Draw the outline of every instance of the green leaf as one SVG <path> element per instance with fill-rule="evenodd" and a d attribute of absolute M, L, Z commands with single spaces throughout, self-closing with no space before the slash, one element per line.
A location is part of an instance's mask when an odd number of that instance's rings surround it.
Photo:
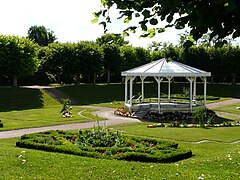
<path fill-rule="evenodd" d="M 141 28 L 143 31 L 147 31 L 148 28 L 147 27 L 145 24 L 141 24 Z"/>
<path fill-rule="evenodd" d="M 193 44 L 193 42 L 189 40 L 187 40 L 183 45 L 183 46 L 185 50 L 192 46 Z"/>
<path fill-rule="evenodd" d="M 94 18 L 96 19 L 91 20 L 91 23 L 97 23 L 98 22 L 98 18 Z"/>
<path fill-rule="evenodd" d="M 125 31 L 124 30 L 122 34 L 124 37 L 128 37 L 129 35 L 130 34 Z"/>
<path fill-rule="evenodd" d="M 100 22 L 99 25 L 103 25 L 105 31 L 106 29 L 106 22 Z"/>
<path fill-rule="evenodd" d="M 158 24 L 158 20 L 156 18 L 152 18 L 150 21 L 150 24 L 153 25 L 157 25 Z"/>
<path fill-rule="evenodd" d="M 140 14 L 139 13 L 135 13 L 135 17 L 140 17 Z"/>
<path fill-rule="evenodd" d="M 101 4 L 106 5 L 107 4 L 107 0 L 101 0 Z"/>
<path fill-rule="evenodd" d="M 94 12 L 93 14 L 95 18 L 99 18 L 100 14 L 101 16 L 102 11 L 98 11 L 100 12 Z"/>
<path fill-rule="evenodd" d="M 229 12 L 233 11 L 237 9 L 236 0 L 229 0 L 227 1 L 229 2 L 224 5 L 227 11 Z"/>
<path fill-rule="evenodd" d="M 170 14 L 167 18 L 166 21 L 169 23 L 171 23 L 173 19 L 173 15 Z"/>
<path fill-rule="evenodd" d="M 177 29 L 183 29 L 184 27 L 180 25 L 174 27 Z"/>
<path fill-rule="evenodd" d="M 195 42 L 195 38 L 194 40 L 193 36 L 189 35 L 191 36 L 188 36 L 188 40 L 192 42 Z"/>
<path fill-rule="evenodd" d="M 146 19 L 150 17 L 150 11 L 145 9 L 142 13 L 144 17 L 144 19 Z"/>
<path fill-rule="evenodd" d="M 147 37 L 150 38 L 154 37 L 155 35 L 155 28 L 150 29 L 148 31 L 149 33 Z"/>
<path fill-rule="evenodd" d="M 144 37 L 142 38 L 149 37 L 147 36 L 151 33 L 145 33 L 139 36 L 141 37 L 139 38 Z"/>
<path fill-rule="evenodd" d="M 136 33 L 136 30 L 135 29 L 131 29 L 132 34 L 133 33 Z"/>
<path fill-rule="evenodd" d="M 165 28 L 157 28 L 159 34 L 160 33 L 165 32 Z"/>
<path fill-rule="evenodd" d="M 132 20 L 132 16 L 129 16 L 124 19 L 124 23 L 128 23 Z"/>
<path fill-rule="evenodd" d="M 223 47 L 224 43 L 224 42 L 219 41 L 215 44 L 215 48 L 219 48 Z"/>

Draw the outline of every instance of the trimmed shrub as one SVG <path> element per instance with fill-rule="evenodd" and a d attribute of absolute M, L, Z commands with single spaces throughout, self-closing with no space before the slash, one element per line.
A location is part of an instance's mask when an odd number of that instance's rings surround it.
<path fill-rule="evenodd" d="M 148 138 L 125 136 L 118 132 L 114 132 L 107 129 L 101 128 L 99 127 L 94 129 L 76 132 L 70 131 L 49 131 L 38 133 L 23 135 L 16 143 L 16 147 L 21 147 L 41 150 L 71 154 L 89 157 L 97 158 L 114 159 L 131 161 L 150 162 L 158 162 L 163 163 L 174 162 L 191 157 L 193 153 L 189 150 L 184 150 L 179 148 L 177 143 L 169 141 L 165 141 L 156 139 Z"/>

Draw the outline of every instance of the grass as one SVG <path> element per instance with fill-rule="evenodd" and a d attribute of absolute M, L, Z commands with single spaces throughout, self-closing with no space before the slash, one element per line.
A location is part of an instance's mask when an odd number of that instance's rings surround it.
<path fill-rule="evenodd" d="M 124 84 L 117 83 L 119 84 L 109 84 L 111 85 L 103 84 L 99 84 L 93 85 L 89 84 L 73 85 L 68 85 L 60 87 L 57 87 L 59 90 L 76 100 L 81 104 L 86 105 L 84 104 L 98 105 L 117 108 L 123 106 L 124 96 Z M 233 98 L 237 96 L 239 92 L 239 85 L 234 85 L 236 86 L 225 84 L 208 84 L 208 95 L 214 97 L 220 97 L 220 101 Z M 157 97 L 157 83 L 145 83 L 145 98 L 152 98 Z M 183 94 L 183 89 L 189 87 L 189 83 L 175 83 L 177 82 L 171 84 L 171 94 Z M 134 85 L 133 94 L 138 95 L 141 91 L 141 85 L 142 84 L 138 83 Z M 168 91 L 168 84 L 164 82 L 161 85 L 161 92 L 167 95 Z M 203 83 L 198 83 L 197 86 L 197 95 L 203 95 Z M 217 102 L 215 101 L 207 101 L 210 102 Z"/>
<path fill-rule="evenodd" d="M 239 179 L 240 153 L 240 143 L 230 144 L 229 143 L 240 139 L 239 131 L 239 127 L 200 129 L 160 128 L 146 128 L 146 123 L 141 124 L 133 124 L 114 126 L 114 129 L 123 130 L 126 134 L 169 139 L 174 139 L 179 145 L 185 149 L 191 149 L 194 155 L 192 158 L 174 163 L 167 164 L 131 162 L 110 160 L 88 158 L 71 155 L 19 148 L 15 147 L 16 139 L 0 139 L 0 179 L 60 179 L 64 178 L 69 179 L 165 179 L 191 179 L 195 180 L 201 177 L 205 179 Z M 16 113 L 15 118 L 22 118 L 14 121 L 17 122 L 16 128 L 24 119 L 32 119 L 37 118 L 35 125 L 40 126 L 43 122 L 41 120 L 43 116 L 50 116 L 55 113 L 56 117 L 59 117 L 59 113 L 61 105 L 49 97 L 43 92 L 39 90 L 21 89 L 11 89 L 0 88 L 0 117 L 6 127 L 10 116 Z M 116 107 L 118 101 L 122 101 L 124 97 L 124 85 L 120 84 L 112 85 L 90 85 L 70 86 L 60 87 L 59 89 L 72 97 L 77 99 L 82 104 L 96 104 L 116 102 Z M 240 86 L 232 86 L 225 84 L 208 84 L 208 94 L 215 97 L 228 98 L 236 97 Z M 153 94 L 156 90 L 156 85 L 146 84 L 146 93 Z M 181 93 L 183 88 L 180 83 L 175 83 L 172 87 L 173 92 Z M 194 144 L 188 141 L 198 141 L 203 139 L 219 141 L 199 144 Z M 39 115 L 39 117 L 26 118 L 28 113 L 33 116 Z M 25 120 L 24 125 L 30 123 L 30 120 Z M 82 112 L 89 116 L 89 110 Z M 21 163 L 23 159 L 27 159 L 25 163 Z M 138 88 L 134 92 L 141 92 Z M 18 159 L 19 155 L 24 156 Z M 161 85 L 162 89 L 166 85 Z M 12 124 L 9 128 L 14 127 Z M 5 116 L 6 120 L 2 120 Z M 66 122 L 70 121 L 62 119 Z"/>
<path fill-rule="evenodd" d="M 210 128 L 207 129 L 203 128 L 160 128 L 162 127 L 154 128 L 147 128 L 147 124 L 148 125 L 152 123 L 146 122 L 144 123 L 138 123 L 126 124 L 118 125 L 115 129 L 119 131 L 123 131 L 127 133 L 130 132 L 131 135 L 141 136 L 146 134 L 150 137 L 172 140 L 190 142 L 195 142 L 203 140 L 210 140 L 220 142 L 229 142 L 227 143 L 234 142 L 240 139 L 240 134 L 239 136 L 240 127 L 232 127 Z"/>
<path fill-rule="evenodd" d="M 174 163 L 165 164 L 157 163 L 148 163 L 132 162 L 112 160 L 96 159 L 77 156 L 58 153 L 54 153 L 14 147 L 17 139 L 6 139 L 0 140 L 0 159 L 0 172 L 2 179 L 60 179 L 64 178 L 71 179 L 186 179 L 193 180 L 198 179 L 201 177 L 205 179 L 239 179 L 239 172 L 240 158 L 239 143 L 233 144 L 226 144 L 229 142 L 240 138 L 239 134 L 229 133 L 234 130 L 239 132 L 239 128 L 218 128 L 214 129 L 215 136 L 212 138 L 211 133 L 207 132 L 212 130 L 198 129 L 198 134 L 201 134 L 201 138 L 196 135 L 192 137 L 193 133 L 189 133 L 188 129 L 182 129 L 182 132 L 174 135 L 175 129 L 169 128 L 171 136 L 179 140 L 178 142 L 180 146 L 187 149 L 191 149 L 194 155 L 192 158 Z M 145 124 L 139 125 L 133 124 L 130 126 L 126 125 L 114 126 L 114 129 L 124 129 L 127 134 L 135 135 L 135 127 L 138 129 L 145 129 L 143 133 L 145 137 L 152 137 L 152 130 L 156 130 L 146 128 Z M 211 140 L 215 140 L 216 138 L 222 142 L 214 143 L 193 144 L 192 142 L 184 142 L 185 138 L 196 141 L 202 138 Z M 158 137 L 161 132 L 168 131 L 168 128 L 158 129 L 156 128 L 160 133 L 154 132 L 153 136 Z M 189 137 L 178 137 L 182 133 Z M 22 162 L 23 159 L 27 160 L 23 165 Z M 18 159 L 19 155 L 23 155 L 24 156 Z"/>
<path fill-rule="evenodd" d="M 16 88 L 10 87 L 12 88 L 7 87 L 7 88 L 0 87 L 0 112 L 3 112 L 15 110 L 21 110 L 30 109 L 41 108 L 44 106 L 44 102 L 42 97 L 44 96 L 43 92 L 39 90 L 35 89 L 20 88 Z M 48 99 L 48 102 L 45 103 L 49 104 L 51 103 L 54 104 L 54 101 L 52 101 Z"/>
<path fill-rule="evenodd" d="M 73 109 L 70 111 L 74 114 L 72 118 L 62 118 L 60 112 L 63 106 L 44 92 L 44 91 L 32 89 L 13 88 L 0 88 L 0 91 L 3 93 L 9 92 L 7 96 L 1 99 L 0 118 L 5 126 L 0 129 L 0 131 L 4 130 L 8 130 L 33 127 L 46 126 L 60 124 L 65 124 L 79 122 L 85 122 L 92 121 L 101 120 L 104 118 L 97 117 L 91 114 L 95 109 L 90 109 L 73 106 Z M 78 112 L 82 111 L 83 116 L 79 116 Z M 13 97 L 18 95 L 15 102 Z"/>
<path fill-rule="evenodd" d="M 218 107 L 219 108 L 214 108 L 215 111 L 226 112 L 236 114 L 240 116 L 240 109 L 237 109 L 237 107 L 240 107 L 240 103 L 237 103 L 229 105 Z"/>

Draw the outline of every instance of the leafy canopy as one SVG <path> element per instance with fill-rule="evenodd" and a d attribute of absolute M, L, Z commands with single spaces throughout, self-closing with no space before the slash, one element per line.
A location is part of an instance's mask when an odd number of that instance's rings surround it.
<path fill-rule="evenodd" d="M 103 7 L 100 11 L 94 13 L 95 19 L 91 22 L 96 22 L 100 16 L 104 17 L 105 21 L 98 23 L 104 26 L 106 32 L 107 28 L 106 24 L 111 22 L 111 19 L 109 15 L 109 11 L 115 4 L 120 11 L 119 19 L 123 18 L 125 23 L 129 22 L 134 18 L 138 23 L 136 26 L 130 26 L 124 30 L 123 35 L 128 36 L 130 31 L 134 33 L 137 28 L 140 28 L 143 32 L 142 37 L 153 37 L 156 33 L 160 33 L 169 27 L 174 27 L 177 29 L 182 29 L 187 26 L 191 28 L 190 34 L 194 39 L 185 41 L 185 46 L 189 46 L 192 45 L 194 40 L 196 41 L 209 31 L 210 31 L 210 41 L 213 37 L 217 37 L 218 42 L 215 44 L 218 46 L 222 45 L 221 39 L 230 35 L 235 38 L 240 36 L 240 1 L 236 0 L 170 0 L 172 1 L 164 0 L 101 0 Z M 166 21 L 167 25 L 161 27 L 161 21 Z"/>
<path fill-rule="evenodd" d="M 50 43 L 52 43 L 57 39 L 56 36 L 55 36 L 53 31 L 50 31 L 43 26 L 38 26 L 34 25 L 36 26 L 31 26 L 28 31 L 28 38 L 35 41 L 37 43 L 41 46 L 46 46 Z"/>

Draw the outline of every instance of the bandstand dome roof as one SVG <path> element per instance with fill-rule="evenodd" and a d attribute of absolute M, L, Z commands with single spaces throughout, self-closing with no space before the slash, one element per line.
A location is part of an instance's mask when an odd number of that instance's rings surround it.
<path fill-rule="evenodd" d="M 190 66 L 174 61 L 166 62 L 168 61 L 164 58 L 162 58 L 162 59 L 154 61 L 150 63 L 125 71 L 121 72 L 122 76 L 141 76 L 145 77 L 149 76 L 168 77 L 200 77 L 211 76 L 211 72 L 207 72 Z"/>

